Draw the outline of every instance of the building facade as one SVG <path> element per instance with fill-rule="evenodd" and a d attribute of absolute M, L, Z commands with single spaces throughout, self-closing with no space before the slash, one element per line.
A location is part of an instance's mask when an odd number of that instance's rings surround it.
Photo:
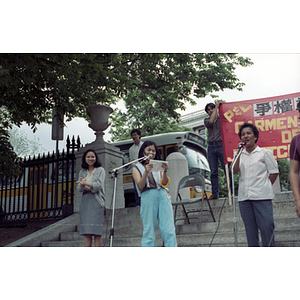
<path fill-rule="evenodd" d="M 204 119 L 208 116 L 204 109 L 202 110 L 200 110 L 184 115 L 181 116 L 179 125 L 185 126 L 190 128 L 196 133 L 203 137 L 206 141 L 206 128 L 204 124 Z"/>

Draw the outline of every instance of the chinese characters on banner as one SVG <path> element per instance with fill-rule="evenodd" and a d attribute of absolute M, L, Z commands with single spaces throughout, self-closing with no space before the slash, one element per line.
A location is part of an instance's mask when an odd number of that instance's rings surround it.
<path fill-rule="evenodd" d="M 257 145 L 263 148 L 268 148 L 273 152 L 275 159 L 289 158 L 289 148 L 292 137 L 298 133 L 298 111 L 296 110 L 297 104 L 300 100 L 300 93 L 295 93 L 279 96 L 250 100 L 222 103 L 219 108 L 219 114 L 221 126 L 225 163 L 232 162 L 233 156 L 240 141 L 238 134 L 239 128 L 244 122 L 253 123 L 259 129 L 259 137 Z"/>

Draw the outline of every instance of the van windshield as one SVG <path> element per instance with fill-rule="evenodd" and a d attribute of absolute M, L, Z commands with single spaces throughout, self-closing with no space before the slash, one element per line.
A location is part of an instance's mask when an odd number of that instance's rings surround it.
<path fill-rule="evenodd" d="M 203 175 L 206 179 L 210 180 L 210 168 L 207 160 L 205 156 L 201 153 L 200 152 L 186 146 L 182 146 L 179 150 L 186 158 L 188 162 L 189 173 L 190 175 L 195 174 L 199 174 Z"/>

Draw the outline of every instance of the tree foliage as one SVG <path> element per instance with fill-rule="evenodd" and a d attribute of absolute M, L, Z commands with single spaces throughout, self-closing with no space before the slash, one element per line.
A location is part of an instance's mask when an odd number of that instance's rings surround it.
<path fill-rule="evenodd" d="M 289 159 L 278 159 L 277 162 L 278 163 L 279 175 L 281 190 L 284 191 L 291 191 L 290 181 L 289 178 L 290 168 L 289 163 Z"/>
<path fill-rule="evenodd" d="M 126 99 L 125 104 L 126 112 L 122 112 L 121 110 L 115 110 L 111 118 L 113 126 L 110 130 L 111 138 L 112 141 L 131 139 L 130 133 L 133 128 L 137 128 L 140 129 L 142 136 L 155 135 L 153 134 L 183 131 L 189 131 L 191 128 L 180 126 L 176 120 L 168 115 L 159 104 L 152 99 L 147 97 L 139 90 L 135 90 L 134 92 L 130 93 Z"/>
<path fill-rule="evenodd" d="M 111 94 L 105 73 L 99 69 L 101 64 L 106 65 L 110 65 L 109 55 L 77 54 L 0 54 L 0 101 L 1 107 L 6 108 L 3 112 L 7 120 L 5 125 L 15 124 L 19 126 L 24 121 L 34 129 L 36 124 L 51 122 L 51 111 L 53 107 L 57 107 L 57 113 L 60 118 L 64 115 L 70 118 L 77 116 L 85 116 L 85 111 L 87 106 L 99 102 L 109 104 L 113 102 L 110 98 Z M 107 86 L 107 92 L 103 89 Z M 95 63 L 96 56 L 98 63 Z"/>
<path fill-rule="evenodd" d="M 9 141 L 18 157 L 23 158 L 26 156 L 32 156 L 37 155 L 43 152 L 47 151 L 40 143 L 39 138 L 35 138 L 31 141 L 26 135 L 25 130 L 20 130 L 17 126 L 13 126 L 13 128 L 9 130 L 9 134 L 10 138 Z"/>
<path fill-rule="evenodd" d="M 18 158 L 17 154 L 13 151 L 13 147 L 11 145 L 9 141 L 9 136 L 7 132 L 7 130 L 0 126 L 0 174 L 0 178 L 4 176 L 11 177 L 15 175 L 18 175 L 20 171 L 18 167 Z"/>
<path fill-rule="evenodd" d="M 179 110 L 185 110 L 185 102 L 195 104 L 195 101 L 191 98 L 191 94 L 199 98 L 207 96 L 211 93 L 226 89 L 235 89 L 242 90 L 243 85 L 234 74 L 235 67 L 238 65 L 243 66 L 248 66 L 253 63 L 247 58 L 240 57 L 235 54 L 207 54 L 199 53 L 197 54 L 167 54 L 169 55 L 158 54 L 158 58 L 163 60 L 157 64 L 147 64 L 151 74 L 145 73 L 151 81 L 154 75 L 157 82 L 150 85 L 140 85 L 135 89 L 128 92 L 124 98 L 126 111 L 123 112 L 117 109 L 112 116 L 112 127 L 110 131 L 113 141 L 130 137 L 130 130 L 134 128 L 139 128 L 143 135 L 148 135 L 174 131 L 183 130 L 177 123 L 180 116 Z M 142 63 L 143 69 L 148 70 L 144 66 L 146 63 Z"/>
<path fill-rule="evenodd" d="M 250 59 L 241 57 L 235 54 L 191 54 L 134 53 L 126 54 L 105 54 L 0 54 L 0 105 L 5 108 L 5 115 L 10 123 L 19 125 L 24 121 L 33 127 L 42 122 L 50 122 L 50 110 L 56 105 L 59 117 L 65 115 L 70 118 L 77 116 L 84 117 L 86 107 L 95 103 L 110 104 L 115 103 L 120 99 L 130 99 L 130 93 L 137 89 L 143 92 L 144 96 L 150 97 L 162 107 L 171 117 L 178 118 L 177 108 L 184 109 L 184 102 L 196 103 L 189 96 L 204 97 L 210 93 L 228 88 L 241 90 L 243 85 L 235 75 L 234 70 L 237 65 L 248 66 L 252 64 Z"/>
<path fill-rule="evenodd" d="M 123 99 L 130 108 L 136 100 L 134 96 L 137 90 L 142 93 L 147 101 L 153 101 L 152 105 L 160 109 L 162 114 L 171 119 L 178 120 L 179 116 L 178 110 L 185 110 L 185 103 L 196 104 L 191 95 L 200 98 L 217 91 L 227 89 L 236 89 L 241 90 L 243 85 L 236 76 L 234 72 L 236 66 L 248 66 L 252 64 L 251 60 L 234 54 L 204 53 L 153 53 L 131 53 L 127 54 L 111 53 L 92 54 L 0 54 L 0 109 L 1 117 L 0 124 L 4 131 L 14 124 L 20 126 L 24 121 L 36 131 L 36 124 L 51 122 L 51 112 L 53 107 L 57 107 L 57 115 L 60 120 L 65 115 L 68 121 L 74 117 L 83 117 L 87 118 L 86 109 L 90 105 L 99 103 L 109 105 Z M 117 118 L 122 116 L 116 114 Z"/>

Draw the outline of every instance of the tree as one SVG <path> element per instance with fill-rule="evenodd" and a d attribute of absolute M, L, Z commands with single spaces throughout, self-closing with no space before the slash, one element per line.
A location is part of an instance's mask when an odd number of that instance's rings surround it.
<path fill-rule="evenodd" d="M 18 157 L 16 153 L 14 152 L 12 147 L 9 141 L 9 136 L 6 129 L 4 129 L 1 125 L 0 128 L 0 178 L 4 176 L 11 177 L 20 173 L 20 171 L 17 164 L 18 162 Z"/>
<path fill-rule="evenodd" d="M 39 141 L 40 140 L 35 138 L 32 140 L 28 139 L 24 130 L 20 130 L 17 126 L 14 126 L 13 128 L 8 131 L 10 137 L 9 141 L 18 157 L 24 158 L 26 156 L 31 156 L 40 154 L 41 152 L 45 152 L 46 150 L 47 149 L 43 148 Z"/>
<path fill-rule="evenodd" d="M 195 104 L 191 97 L 192 94 L 199 98 L 204 97 L 210 93 L 228 88 L 241 90 L 243 85 L 234 73 L 236 65 L 247 66 L 252 64 L 251 60 L 234 54 L 177 53 L 173 54 L 154 53 L 143 53 L 117 54 L 101 53 L 99 54 L 0 54 L 0 107 L 1 119 L 0 124 L 4 130 L 14 124 L 20 126 L 22 122 L 26 122 L 32 129 L 36 131 L 36 124 L 51 122 L 51 112 L 53 107 L 57 107 L 57 116 L 60 120 L 65 115 L 67 121 L 77 116 L 87 118 L 86 109 L 90 105 L 100 103 L 109 105 L 121 99 L 130 99 L 130 94 L 139 89 L 148 98 L 154 101 L 166 116 L 175 120 L 179 118 L 179 113 L 175 111 L 185 109 L 185 103 Z"/>
<path fill-rule="evenodd" d="M 291 188 L 289 179 L 290 167 L 289 163 L 289 159 L 278 159 L 277 162 L 278 163 L 279 175 L 281 190 L 284 191 L 291 191 Z"/>
<path fill-rule="evenodd" d="M 198 98 L 204 97 L 212 92 L 227 89 L 236 89 L 241 90 L 243 85 L 234 73 L 235 65 L 248 66 L 252 64 L 250 59 L 241 57 L 235 54 L 211 54 L 197 53 L 183 54 L 179 53 L 173 54 L 154 53 L 108 54 L 0 54 L 0 106 L 6 109 L 2 113 L 7 117 L 7 125 L 12 124 L 20 125 L 23 121 L 33 127 L 37 124 L 51 121 L 51 109 L 57 106 L 57 113 L 60 118 L 64 115 L 69 118 L 86 116 L 86 107 L 96 103 L 109 104 L 116 103 L 119 99 L 124 98 L 137 89 L 149 96 L 163 108 L 170 116 L 178 118 L 177 109 L 184 109 L 184 102 L 196 103 L 191 97 L 192 92 Z"/>
<path fill-rule="evenodd" d="M 129 131 L 134 128 L 139 128 L 144 136 L 159 133 L 185 130 L 178 125 L 180 114 L 176 110 L 185 110 L 185 102 L 195 104 L 195 101 L 190 98 L 192 92 L 195 97 L 204 97 L 209 94 L 227 88 L 241 90 L 244 84 L 240 82 L 234 74 L 235 65 L 247 66 L 252 64 L 249 59 L 240 57 L 234 54 L 169 54 L 164 57 L 164 64 L 159 66 L 165 75 L 156 74 L 164 83 L 151 86 L 141 85 L 137 88 L 128 92 L 124 99 L 126 112 L 122 112 L 117 109 L 112 116 L 112 126 L 110 130 L 113 141 L 131 137 Z M 166 70 L 163 68 L 167 66 Z"/>
<path fill-rule="evenodd" d="M 135 90 L 134 92 L 130 93 L 126 99 L 125 103 L 126 113 L 116 109 L 111 118 L 113 125 L 110 130 L 111 138 L 112 141 L 122 140 L 131 138 L 130 132 L 134 128 L 141 129 L 142 136 L 155 135 L 153 134 L 181 131 L 190 131 L 190 128 L 180 126 L 175 119 L 168 116 L 166 112 L 160 107 L 160 103 L 155 102 L 152 98 L 147 98 L 140 90 Z"/>

